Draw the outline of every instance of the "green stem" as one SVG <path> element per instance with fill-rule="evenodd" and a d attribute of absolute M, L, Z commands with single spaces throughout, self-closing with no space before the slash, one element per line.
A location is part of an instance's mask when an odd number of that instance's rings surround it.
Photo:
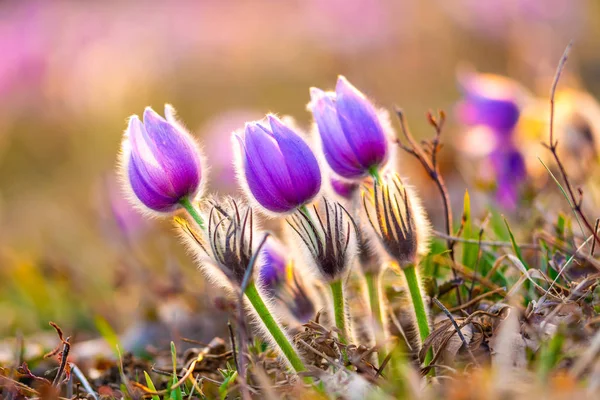
<path fill-rule="evenodd" d="M 341 278 L 330 283 L 333 301 L 336 326 L 341 332 L 340 339 L 340 343 L 347 344 L 349 338 L 346 321 L 345 304 L 344 299 L 343 288 L 343 284 Z"/>
<path fill-rule="evenodd" d="M 381 178 L 378 170 L 378 166 L 373 166 L 369 168 L 369 173 L 373 178 L 376 183 L 381 183 Z"/>
<path fill-rule="evenodd" d="M 193 205 L 189 198 L 188 197 L 184 197 L 179 200 L 179 202 L 182 206 L 195 221 L 199 226 L 203 231 L 204 229 L 204 220 Z"/>
<path fill-rule="evenodd" d="M 418 280 L 414 264 L 402 269 L 406 279 L 413 305 L 418 327 L 420 338 L 423 344 L 429 335 L 429 324 L 427 315 L 425 305 Z M 425 359 L 425 364 L 428 364 L 431 359 L 431 352 L 428 353 Z"/>
<path fill-rule="evenodd" d="M 381 345 L 378 341 L 379 334 L 384 332 L 383 316 L 382 311 L 380 293 L 380 274 L 371 272 L 367 272 L 365 275 L 372 317 L 375 323 L 375 334 L 376 344 Z M 380 366 L 385 358 L 384 347 L 379 346 L 378 357 L 379 364 Z"/>
<path fill-rule="evenodd" d="M 273 317 L 263 301 L 253 281 L 247 285 L 245 294 L 266 327 L 281 350 L 285 357 L 289 362 L 293 369 L 297 372 L 305 371 L 306 369 L 302 361 L 293 347 Z"/>

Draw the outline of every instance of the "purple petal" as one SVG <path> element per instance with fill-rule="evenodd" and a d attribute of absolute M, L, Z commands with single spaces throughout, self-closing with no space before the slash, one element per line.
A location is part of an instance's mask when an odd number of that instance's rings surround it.
<path fill-rule="evenodd" d="M 374 166 L 380 165 L 386 161 L 388 149 L 387 138 L 381 125 L 375 108 L 365 96 L 347 81 L 344 77 L 340 76 L 336 86 L 336 106 L 340 123 L 349 145 L 352 149 L 363 168 L 368 169 Z"/>
<path fill-rule="evenodd" d="M 274 138 L 260 125 L 256 123 L 248 123 L 242 138 L 237 136 L 243 151 L 244 169 L 245 175 L 249 189 L 257 202 L 267 209 L 274 212 L 286 212 L 295 208 L 294 197 L 288 198 L 289 194 L 294 190 L 283 156 Z"/>
<path fill-rule="evenodd" d="M 327 93 L 317 88 L 310 88 L 311 100 L 311 108 L 320 136 L 325 157 L 332 170 L 341 176 L 348 178 L 355 178 L 363 176 L 365 172 L 352 149 L 349 145 L 343 131 L 338 118 L 336 107 L 334 101 L 334 94 Z"/>
<path fill-rule="evenodd" d="M 491 99 L 478 95 L 467 97 L 464 104 L 462 117 L 465 124 L 472 125 L 484 125 L 498 131 L 509 132 L 516 126 L 520 115 L 520 111 L 518 105 L 512 100 L 507 100 Z"/>
<path fill-rule="evenodd" d="M 156 189 L 155 182 L 146 172 L 146 171 L 139 168 L 140 164 L 131 160 L 128 166 L 128 176 L 132 191 L 141 202 L 147 207 L 155 211 L 162 212 L 167 212 L 172 211 L 177 208 L 177 202 L 170 196 L 166 196 Z"/>
<path fill-rule="evenodd" d="M 496 130 L 504 132 L 510 132 L 514 128 L 518 121 L 520 114 L 520 108 L 517 102 L 519 95 L 519 91 L 515 83 L 505 78 L 497 76 L 482 74 L 470 73 L 459 79 L 460 88 L 464 94 L 464 99 L 460 105 L 459 110 L 459 116 L 463 122 L 468 125 L 484 125 Z"/>
<path fill-rule="evenodd" d="M 259 275 L 261 282 L 267 290 L 275 290 L 277 285 L 284 282 L 285 278 L 287 262 L 284 252 L 285 250 L 276 241 L 269 239 L 261 250 L 261 267 Z"/>
<path fill-rule="evenodd" d="M 273 136 L 277 142 L 286 165 L 291 182 L 293 182 L 292 191 L 286 194 L 286 198 L 295 197 L 296 207 L 309 202 L 319 192 L 321 184 L 321 171 L 317 159 L 305 141 L 276 117 L 269 115 L 268 120 L 272 129 Z"/>
<path fill-rule="evenodd" d="M 181 132 L 174 126 L 148 107 L 144 113 L 145 141 L 163 172 L 171 187 L 169 194 L 178 198 L 195 193 L 199 187 L 201 176 L 199 155 L 194 144 L 185 132 Z"/>
<path fill-rule="evenodd" d="M 510 147 L 498 149 L 490 155 L 490 160 L 495 171 L 497 184 L 496 193 L 496 200 L 503 208 L 511 210 L 515 208 L 518 203 L 520 192 L 520 188 L 526 177 L 526 168 L 522 154 L 516 148 L 509 146 Z"/>
<path fill-rule="evenodd" d="M 339 196 L 346 199 L 351 200 L 359 187 L 359 184 L 353 182 L 349 182 L 338 179 L 331 177 L 330 182 L 334 192 Z"/>
<path fill-rule="evenodd" d="M 152 148 L 149 147 L 146 139 L 148 135 L 144 126 L 137 116 L 132 116 L 129 121 L 129 125 L 127 131 L 130 147 L 131 145 L 129 163 L 134 165 L 140 176 L 144 177 L 144 181 L 153 186 L 153 190 L 170 197 L 172 196 L 173 190 L 171 183 L 165 175 L 163 168 L 158 162 Z"/>

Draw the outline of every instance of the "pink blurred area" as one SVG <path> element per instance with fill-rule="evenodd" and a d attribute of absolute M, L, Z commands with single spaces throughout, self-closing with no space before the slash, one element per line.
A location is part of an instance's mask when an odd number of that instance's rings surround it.
<path fill-rule="evenodd" d="M 459 140 L 463 131 L 451 114 L 459 98 L 456 80 L 457 67 L 467 62 L 478 70 L 512 76 L 534 92 L 546 95 L 559 56 L 570 39 L 577 39 L 566 80 L 598 96 L 600 92 L 600 4 L 590 1 L 552 2 L 557 8 L 544 6 L 545 2 L 531 0 L 497 1 L 385 0 L 227 1 L 209 0 L 168 2 L 40 1 L 0 2 L 0 218 L 0 310 L 37 309 L 21 292 L 14 271 L 26 264 L 37 265 L 42 276 L 41 259 L 60 265 L 81 285 L 97 293 L 106 304 L 83 298 L 81 312 L 100 313 L 110 309 L 112 288 L 123 270 L 131 274 L 130 264 L 166 272 L 166 248 L 177 253 L 186 274 L 194 274 L 195 268 L 178 243 L 169 221 L 150 221 L 144 229 L 154 230 L 135 244 L 136 251 L 144 254 L 143 261 L 113 244 L 127 228 L 137 230 L 139 226 L 126 203 L 115 201 L 115 192 L 99 190 L 113 173 L 127 117 L 150 105 L 160 111 L 167 102 L 177 108 L 180 118 L 202 144 L 211 167 L 210 192 L 237 193 L 231 165 L 231 132 L 269 112 L 292 116 L 308 131 L 311 117 L 306 110 L 311 85 L 330 90 L 341 73 L 383 107 L 402 106 L 416 135 L 423 137 L 432 133 L 424 115 L 428 109 L 446 108 L 450 116 L 447 140 Z M 415 162 L 401 155 L 401 171 L 415 182 L 426 182 L 419 188 L 435 221 L 440 212 L 435 192 Z M 460 201 L 467 183 L 455 167 L 459 146 L 447 145 L 442 161 L 453 196 Z M 40 320 L 48 320 L 56 311 L 42 309 L 35 317 L 20 317 L 16 310 L 0 324 L 0 335 L 21 326 L 29 330 Z M 134 307 L 112 323 L 124 323 Z M 75 321 L 81 316 L 71 315 L 63 319 Z"/>

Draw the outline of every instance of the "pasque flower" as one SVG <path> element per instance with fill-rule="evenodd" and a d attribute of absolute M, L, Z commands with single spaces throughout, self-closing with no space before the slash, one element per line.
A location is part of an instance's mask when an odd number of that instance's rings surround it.
<path fill-rule="evenodd" d="M 417 196 L 410 187 L 404 185 L 398 174 L 385 177 L 381 183 L 375 181 L 372 189 L 368 188 L 367 192 L 363 192 L 363 205 L 369 221 L 385 250 L 397 264 L 405 277 L 414 309 L 414 314 L 421 341 L 425 341 L 429 334 L 429 324 L 424 296 L 417 273 L 418 263 L 418 257 L 426 252 L 428 245 L 428 240 L 430 225 Z"/>
<path fill-rule="evenodd" d="M 341 204 L 329 202 L 324 196 L 319 206 L 313 205 L 312 209 L 298 211 L 288 218 L 288 224 L 295 232 L 309 255 L 309 260 L 319 275 L 326 281 L 332 281 L 342 278 L 347 271 L 356 253 L 357 242 L 355 221 Z"/>
<path fill-rule="evenodd" d="M 332 189 L 335 194 L 346 200 L 352 200 L 357 192 L 359 188 L 359 184 L 355 181 L 348 181 L 339 179 L 335 177 L 330 177 L 330 184 Z"/>
<path fill-rule="evenodd" d="M 203 213 L 208 215 L 208 225 L 206 230 L 197 231 L 181 218 L 176 219 L 183 232 L 189 248 L 195 253 L 203 271 L 210 278 L 236 294 L 243 292 L 244 297 L 251 304 L 254 311 L 262 323 L 263 332 L 278 345 L 283 357 L 295 371 L 299 372 L 305 370 L 304 365 L 286 334 L 272 314 L 267 305 L 263 300 L 254 280 L 254 274 L 249 274 L 256 260 L 254 256 L 256 235 L 253 224 L 253 213 L 251 208 L 240 201 L 230 198 L 223 202 L 213 200 L 209 202 L 209 209 Z"/>
<path fill-rule="evenodd" d="M 464 96 L 458 108 L 458 114 L 463 123 L 467 125 L 483 125 L 489 127 L 497 133 L 509 135 L 518 122 L 520 114 L 520 101 L 525 91 L 516 82 L 504 77 L 488 74 L 466 73 L 460 76 L 459 84 Z"/>
<path fill-rule="evenodd" d="M 202 178 L 201 155 L 197 144 L 187 131 L 175 120 L 175 110 L 167 104 L 165 110 L 166 119 L 159 115 L 148 106 L 145 110 L 143 116 L 143 122 L 134 114 L 129 120 L 129 124 L 124 136 L 120 161 L 121 175 L 125 182 L 126 189 L 137 204 L 141 203 L 144 209 L 160 213 L 172 212 L 181 206 L 182 201 L 189 201 L 198 195 L 201 189 Z"/>
<path fill-rule="evenodd" d="M 208 207 L 204 210 L 203 215 L 207 216 L 207 229 L 198 231 L 192 227 L 183 219 L 176 219 L 184 233 L 189 247 L 194 251 L 203 271 L 215 281 L 219 282 L 225 287 L 239 287 L 242 283 L 254 251 L 255 237 L 252 208 L 233 198 L 229 198 L 223 201 L 212 199 L 208 200 Z"/>
<path fill-rule="evenodd" d="M 411 187 L 404 185 L 397 173 L 384 178 L 382 183 L 375 183 L 372 188 L 366 188 L 363 194 L 363 204 L 367 218 L 387 253 L 403 268 L 410 265 L 414 265 L 418 256 L 426 253 L 428 246 L 430 225 L 418 198 Z"/>
<path fill-rule="evenodd" d="M 331 288 L 336 325 L 341 333 L 340 341 L 346 342 L 350 339 L 347 321 L 344 293 L 344 279 L 356 254 L 357 242 L 356 226 L 354 220 L 342 205 L 338 203 L 331 203 L 324 197 L 319 205 L 313 205 L 312 210 L 306 209 L 299 210 L 288 219 L 288 224 L 296 233 L 295 237 L 300 239 L 300 246 L 304 247 L 304 253 L 308 255 L 308 261 L 317 273 Z"/>
<path fill-rule="evenodd" d="M 458 115 L 463 123 L 474 128 L 465 134 L 464 147 L 467 153 L 481 154 L 486 153 L 490 163 L 491 180 L 495 183 L 496 200 L 499 205 L 506 209 L 514 209 L 517 205 L 526 175 L 524 159 L 520 147 L 516 141 L 516 135 L 517 125 L 520 120 L 522 103 L 527 102 L 529 96 L 526 90 L 516 82 L 505 77 L 489 74 L 465 73 L 459 76 L 459 80 L 464 96 L 458 107 Z M 474 146 L 468 142 L 474 138 L 479 145 Z"/>
<path fill-rule="evenodd" d="M 240 181 L 251 197 L 266 210 L 273 213 L 288 213 L 310 202 L 319 192 L 321 185 L 321 171 L 316 158 L 307 144 L 298 134 L 277 117 L 269 114 L 265 120 L 247 123 L 244 132 L 235 132 L 234 137 L 239 141 L 239 151 L 236 157 L 236 164 L 238 168 Z"/>
<path fill-rule="evenodd" d="M 342 177 L 349 179 L 359 179 L 378 170 L 388 159 L 389 147 L 384 129 L 377 111 L 365 95 L 349 83 L 345 77 L 339 76 L 335 93 L 325 91 L 315 88 L 310 89 L 311 101 L 308 106 L 314 117 L 319 134 L 325 159 L 333 171 Z"/>
<path fill-rule="evenodd" d="M 307 290 L 303 279 L 299 276 L 292 260 L 286 256 L 286 249 L 278 242 L 270 237 L 261 250 L 259 265 L 259 284 L 267 294 L 277 299 L 286 310 L 300 323 L 305 323 L 315 316 L 315 306 Z"/>

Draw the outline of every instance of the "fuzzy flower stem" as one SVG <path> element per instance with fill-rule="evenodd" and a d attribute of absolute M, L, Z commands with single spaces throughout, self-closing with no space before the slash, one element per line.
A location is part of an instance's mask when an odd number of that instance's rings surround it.
<path fill-rule="evenodd" d="M 306 369 L 302 361 L 293 347 L 271 314 L 261 297 L 254 283 L 255 282 L 250 282 L 245 291 L 246 296 L 263 322 L 275 341 L 294 370 L 297 372 L 305 371 Z"/>
<path fill-rule="evenodd" d="M 330 283 L 330 286 L 332 294 L 336 327 L 341 331 L 340 339 L 340 343 L 347 344 L 349 336 L 348 334 L 346 317 L 345 308 L 345 304 L 343 290 L 343 284 L 341 279 L 338 279 Z"/>
<path fill-rule="evenodd" d="M 427 314 L 423 297 L 416 273 L 416 269 L 414 265 L 411 265 L 403 268 L 403 270 L 407 283 L 413 305 L 418 327 L 421 342 L 425 341 L 429 335 L 430 332 Z M 431 354 L 429 351 L 425 359 L 425 364 L 428 364 L 431 359 Z"/>
<path fill-rule="evenodd" d="M 377 333 L 383 332 L 384 327 L 383 322 L 383 318 L 380 294 L 380 285 L 381 279 L 379 273 L 369 272 L 365 274 L 365 280 L 366 280 L 370 306 L 373 319 L 376 325 L 375 327 L 376 337 L 377 339 Z M 379 366 L 380 366 L 385 358 L 384 348 L 380 346 L 378 353 Z M 380 342 L 375 344 L 380 345 Z"/>
<path fill-rule="evenodd" d="M 193 205 L 189 198 L 188 197 L 184 197 L 179 200 L 179 202 L 181 205 L 195 221 L 199 226 L 203 231 L 205 229 L 204 224 L 204 220 Z"/>

